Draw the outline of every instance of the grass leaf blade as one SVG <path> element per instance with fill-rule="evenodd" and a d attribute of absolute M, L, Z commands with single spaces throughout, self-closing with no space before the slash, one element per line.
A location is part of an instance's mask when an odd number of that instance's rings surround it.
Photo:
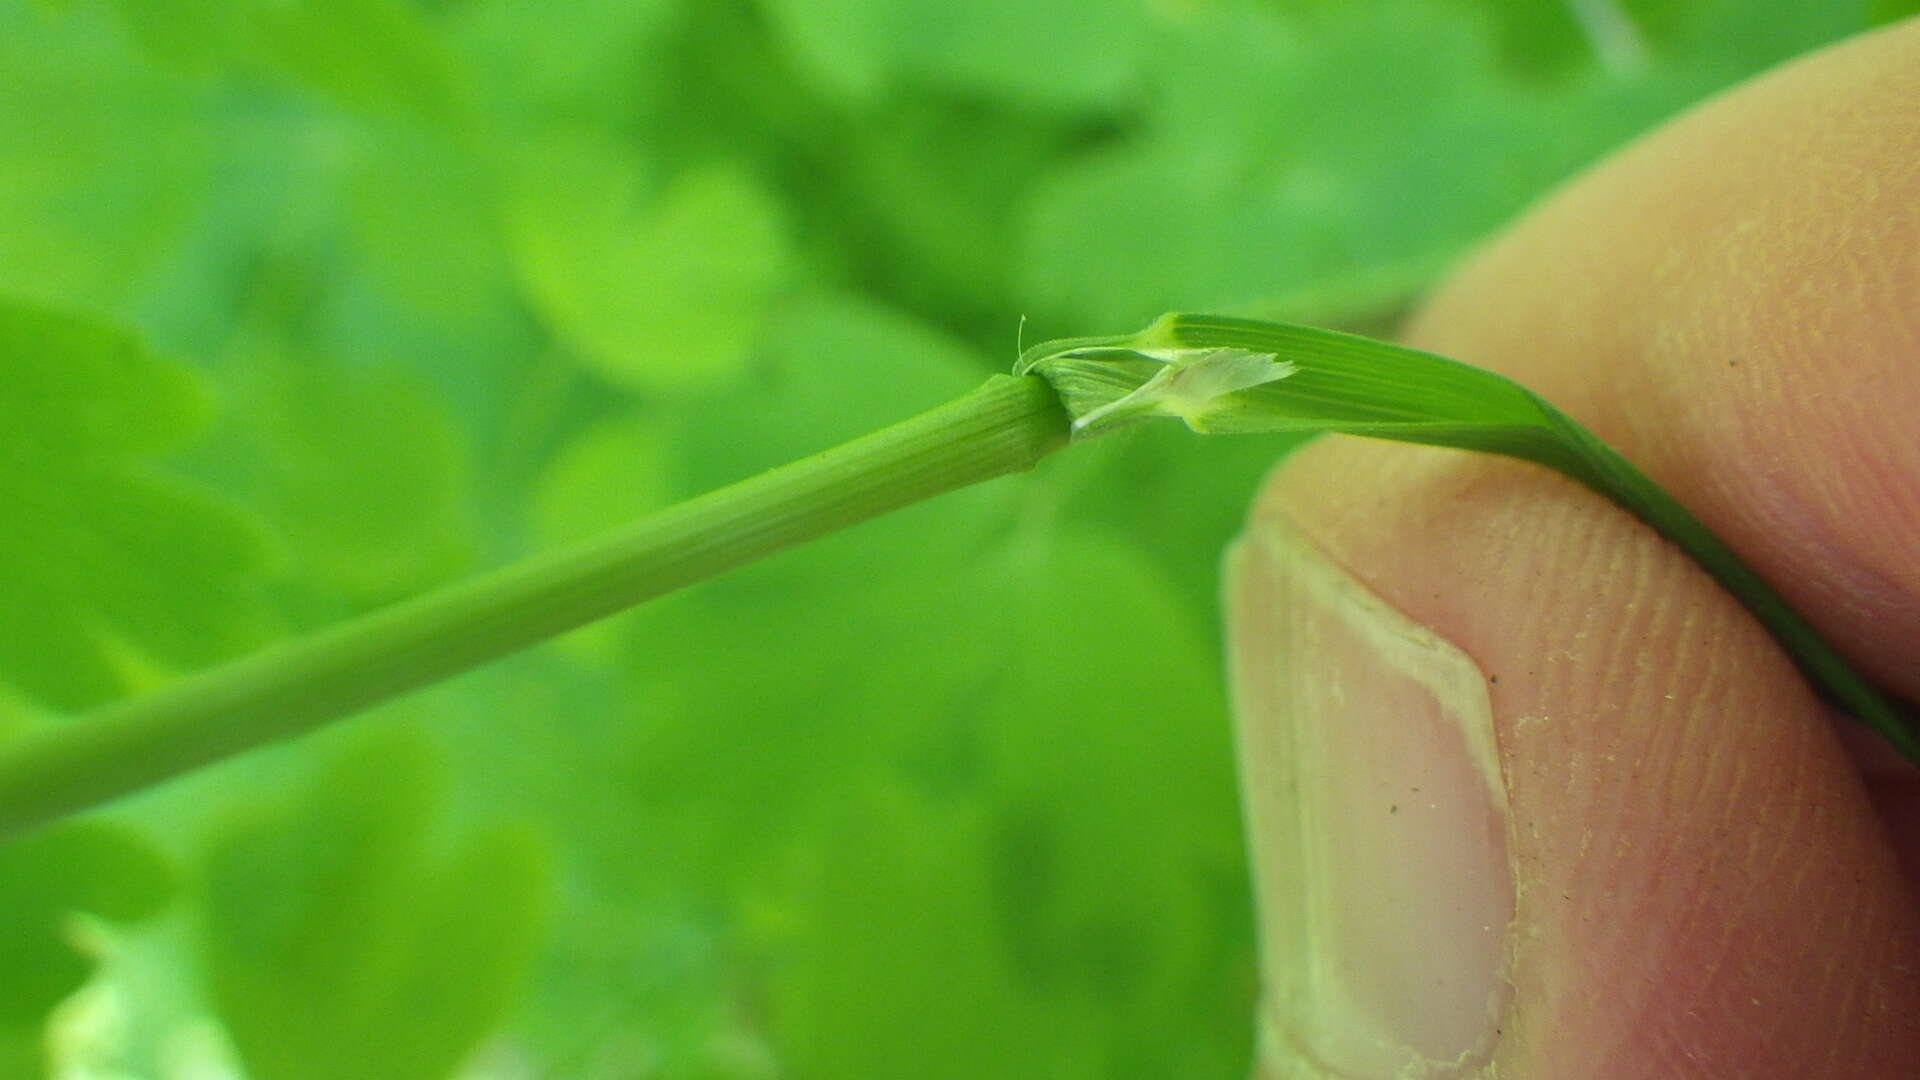
<path fill-rule="evenodd" d="M 1619 452 L 1537 394 L 1505 376 L 1430 353 L 1329 330 L 1211 315 L 1170 313 L 1133 336 L 1067 339 L 1035 345 L 1021 357 L 1017 370 L 1039 374 L 1053 384 L 1075 423 L 1075 438 L 1088 438 L 1122 422 L 1152 415 L 1178 415 L 1194 430 L 1209 433 L 1334 432 L 1505 455 L 1553 468 L 1606 496 L 1641 518 L 1695 559 L 1771 631 L 1818 689 L 1834 702 L 1879 732 L 1907 757 L 1920 762 L 1920 737 L 1908 712 L 1872 687 L 1819 632 L 1708 527 Z M 1239 378 L 1206 403 L 1174 410 L 1128 409 L 1145 385 L 1168 381 L 1168 371 L 1225 353 L 1263 356 L 1283 374 L 1250 380 L 1238 359 Z"/>

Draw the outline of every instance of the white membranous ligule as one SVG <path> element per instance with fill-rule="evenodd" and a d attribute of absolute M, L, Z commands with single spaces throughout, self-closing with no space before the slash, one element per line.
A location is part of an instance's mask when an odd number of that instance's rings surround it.
<path fill-rule="evenodd" d="M 1220 408 L 1224 396 L 1294 375 L 1298 366 L 1271 354 L 1236 348 L 1175 348 L 1135 350 L 1136 354 L 1161 363 L 1162 367 L 1132 392 L 1073 418 L 1075 436 L 1090 435 L 1128 419 L 1162 416 L 1179 418 L 1195 431 L 1207 432 L 1206 418 L 1210 411 Z"/>

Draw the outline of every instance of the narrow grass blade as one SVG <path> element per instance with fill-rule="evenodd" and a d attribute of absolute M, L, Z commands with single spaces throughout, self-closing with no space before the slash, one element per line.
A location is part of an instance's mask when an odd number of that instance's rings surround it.
<path fill-rule="evenodd" d="M 1045 377 L 1064 401 L 1078 440 L 1151 416 L 1178 417 L 1195 431 L 1213 433 L 1336 432 L 1501 454 L 1545 465 L 1578 480 L 1641 517 L 1700 563 L 1771 631 L 1825 696 L 1880 733 L 1907 757 L 1920 762 L 1920 737 L 1909 714 L 1874 688 L 1787 602 L 1698 519 L 1618 452 L 1538 395 L 1505 376 L 1429 353 L 1328 330 L 1234 318 L 1176 313 L 1164 316 L 1134 335 L 1049 341 L 1026 350 L 1016 370 Z"/>

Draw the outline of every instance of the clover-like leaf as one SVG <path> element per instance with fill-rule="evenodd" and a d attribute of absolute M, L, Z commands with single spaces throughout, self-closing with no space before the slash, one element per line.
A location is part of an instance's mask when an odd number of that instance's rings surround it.
<path fill-rule="evenodd" d="M 98 10 L 51 15 L 17 3 L 0 5 L 0 160 L 0 294 L 68 304 L 119 306 L 134 298 L 175 247 L 200 200 L 211 145 L 198 86 L 152 66 Z"/>
<path fill-rule="evenodd" d="M 518 993 L 542 924 L 548 878 L 545 840 L 524 828 L 499 826 L 464 833 L 450 851 L 431 839 L 440 807 L 438 768 L 425 745 L 402 733 L 367 742 L 342 755 L 296 799 L 241 816 L 216 838 L 207 854 L 202 954 L 214 1002 L 251 1074 L 261 1080 L 444 1080 L 501 1020 Z"/>
<path fill-rule="evenodd" d="M 56 708 L 77 709 L 119 696 L 167 669 L 201 666 L 263 640 L 265 621 L 256 586 L 266 566 L 265 545 L 255 525 L 233 506 L 156 467 L 155 459 L 184 446 L 200 428 L 211 406 L 205 388 L 188 370 L 151 352 L 127 330 L 44 307 L 0 299 L 0 504 L 8 507 L 9 528 L 0 531 L 0 594 L 8 598 L 0 622 L 0 677 Z"/>
<path fill-rule="evenodd" d="M 356 375 L 329 364 L 264 349 L 247 354 L 249 377 L 239 395 L 259 483 L 258 502 L 311 583 L 335 590 L 356 606 L 373 606 L 416 592 L 451 577 L 469 563 L 474 545 L 470 515 L 471 474 L 466 443 L 442 402 L 418 384 L 396 374 Z"/>
<path fill-rule="evenodd" d="M 51 1010 L 83 985 L 94 967 L 94 959 L 76 946 L 69 932 L 68 918 L 80 912 L 119 922 L 134 922 L 156 913 L 176 892 L 176 873 L 170 861 L 139 835 L 121 826 L 89 820 L 60 825 L 0 846 L 0 974 L 0 1075 L 36 1079 L 44 1075 L 43 1031 Z"/>
<path fill-rule="evenodd" d="M 618 385 L 640 392 L 681 393 L 725 387 L 741 378 L 765 308 L 788 267 L 784 220 L 777 199 L 745 169 L 718 165 L 676 176 L 656 193 L 649 193 L 641 161 L 627 149 L 601 140 L 559 140 L 530 157 L 522 172 L 512 220 L 515 258 L 528 294 L 555 334 L 584 363 Z"/>

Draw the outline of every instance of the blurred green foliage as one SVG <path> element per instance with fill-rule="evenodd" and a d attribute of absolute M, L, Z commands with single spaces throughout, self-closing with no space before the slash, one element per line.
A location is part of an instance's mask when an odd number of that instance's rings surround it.
<path fill-rule="evenodd" d="M 544 843 L 526 828 L 502 827 L 472 836 L 444 861 L 431 858 L 428 829 L 441 793 L 432 758 L 402 730 L 397 736 L 370 741 L 324 767 L 305 799 L 288 806 L 270 800 L 251 807 L 212 840 L 204 859 L 203 950 L 212 996 L 245 1063 L 258 1075 L 310 1080 L 358 1080 L 365 1077 L 432 1080 L 453 1074 L 473 1045 L 500 1021 L 533 948 L 547 886 Z"/>
<path fill-rule="evenodd" d="M 202 490 L 149 468 L 150 460 L 194 439 L 209 404 L 202 379 L 146 350 L 130 332 L 36 305 L 0 301 L 0 355 L 6 358 L 4 391 L 0 396 L 0 500 L 15 509 L 0 536 L 0 593 L 7 597 L 7 617 L 0 625 L 0 677 L 54 708 L 80 708 L 118 697 L 141 685 L 158 661 L 184 667 L 206 664 L 262 638 L 256 625 L 265 609 L 252 594 L 265 560 L 261 535 L 237 510 Z"/>
<path fill-rule="evenodd" d="M 0 729 L 43 722 L 642 513 L 940 403 L 1011 363 L 1018 338 L 1126 331 L 1173 307 L 1381 329 L 1462 250 L 1578 167 L 1690 102 L 1784 58 L 1913 9 L 1907 2 L 1692 0 L 590 0 L 558 6 L 509 0 L 0 0 Z M 1173 428 L 1123 433 L 1050 461 L 1034 476 L 952 495 L 742 571 L 310 737 L 0 850 L 0 1075 L 185 1077 L 219 1065 L 258 1079 L 1244 1076 L 1256 989 L 1215 623 L 1215 558 L 1284 440 L 1195 442 Z"/>

